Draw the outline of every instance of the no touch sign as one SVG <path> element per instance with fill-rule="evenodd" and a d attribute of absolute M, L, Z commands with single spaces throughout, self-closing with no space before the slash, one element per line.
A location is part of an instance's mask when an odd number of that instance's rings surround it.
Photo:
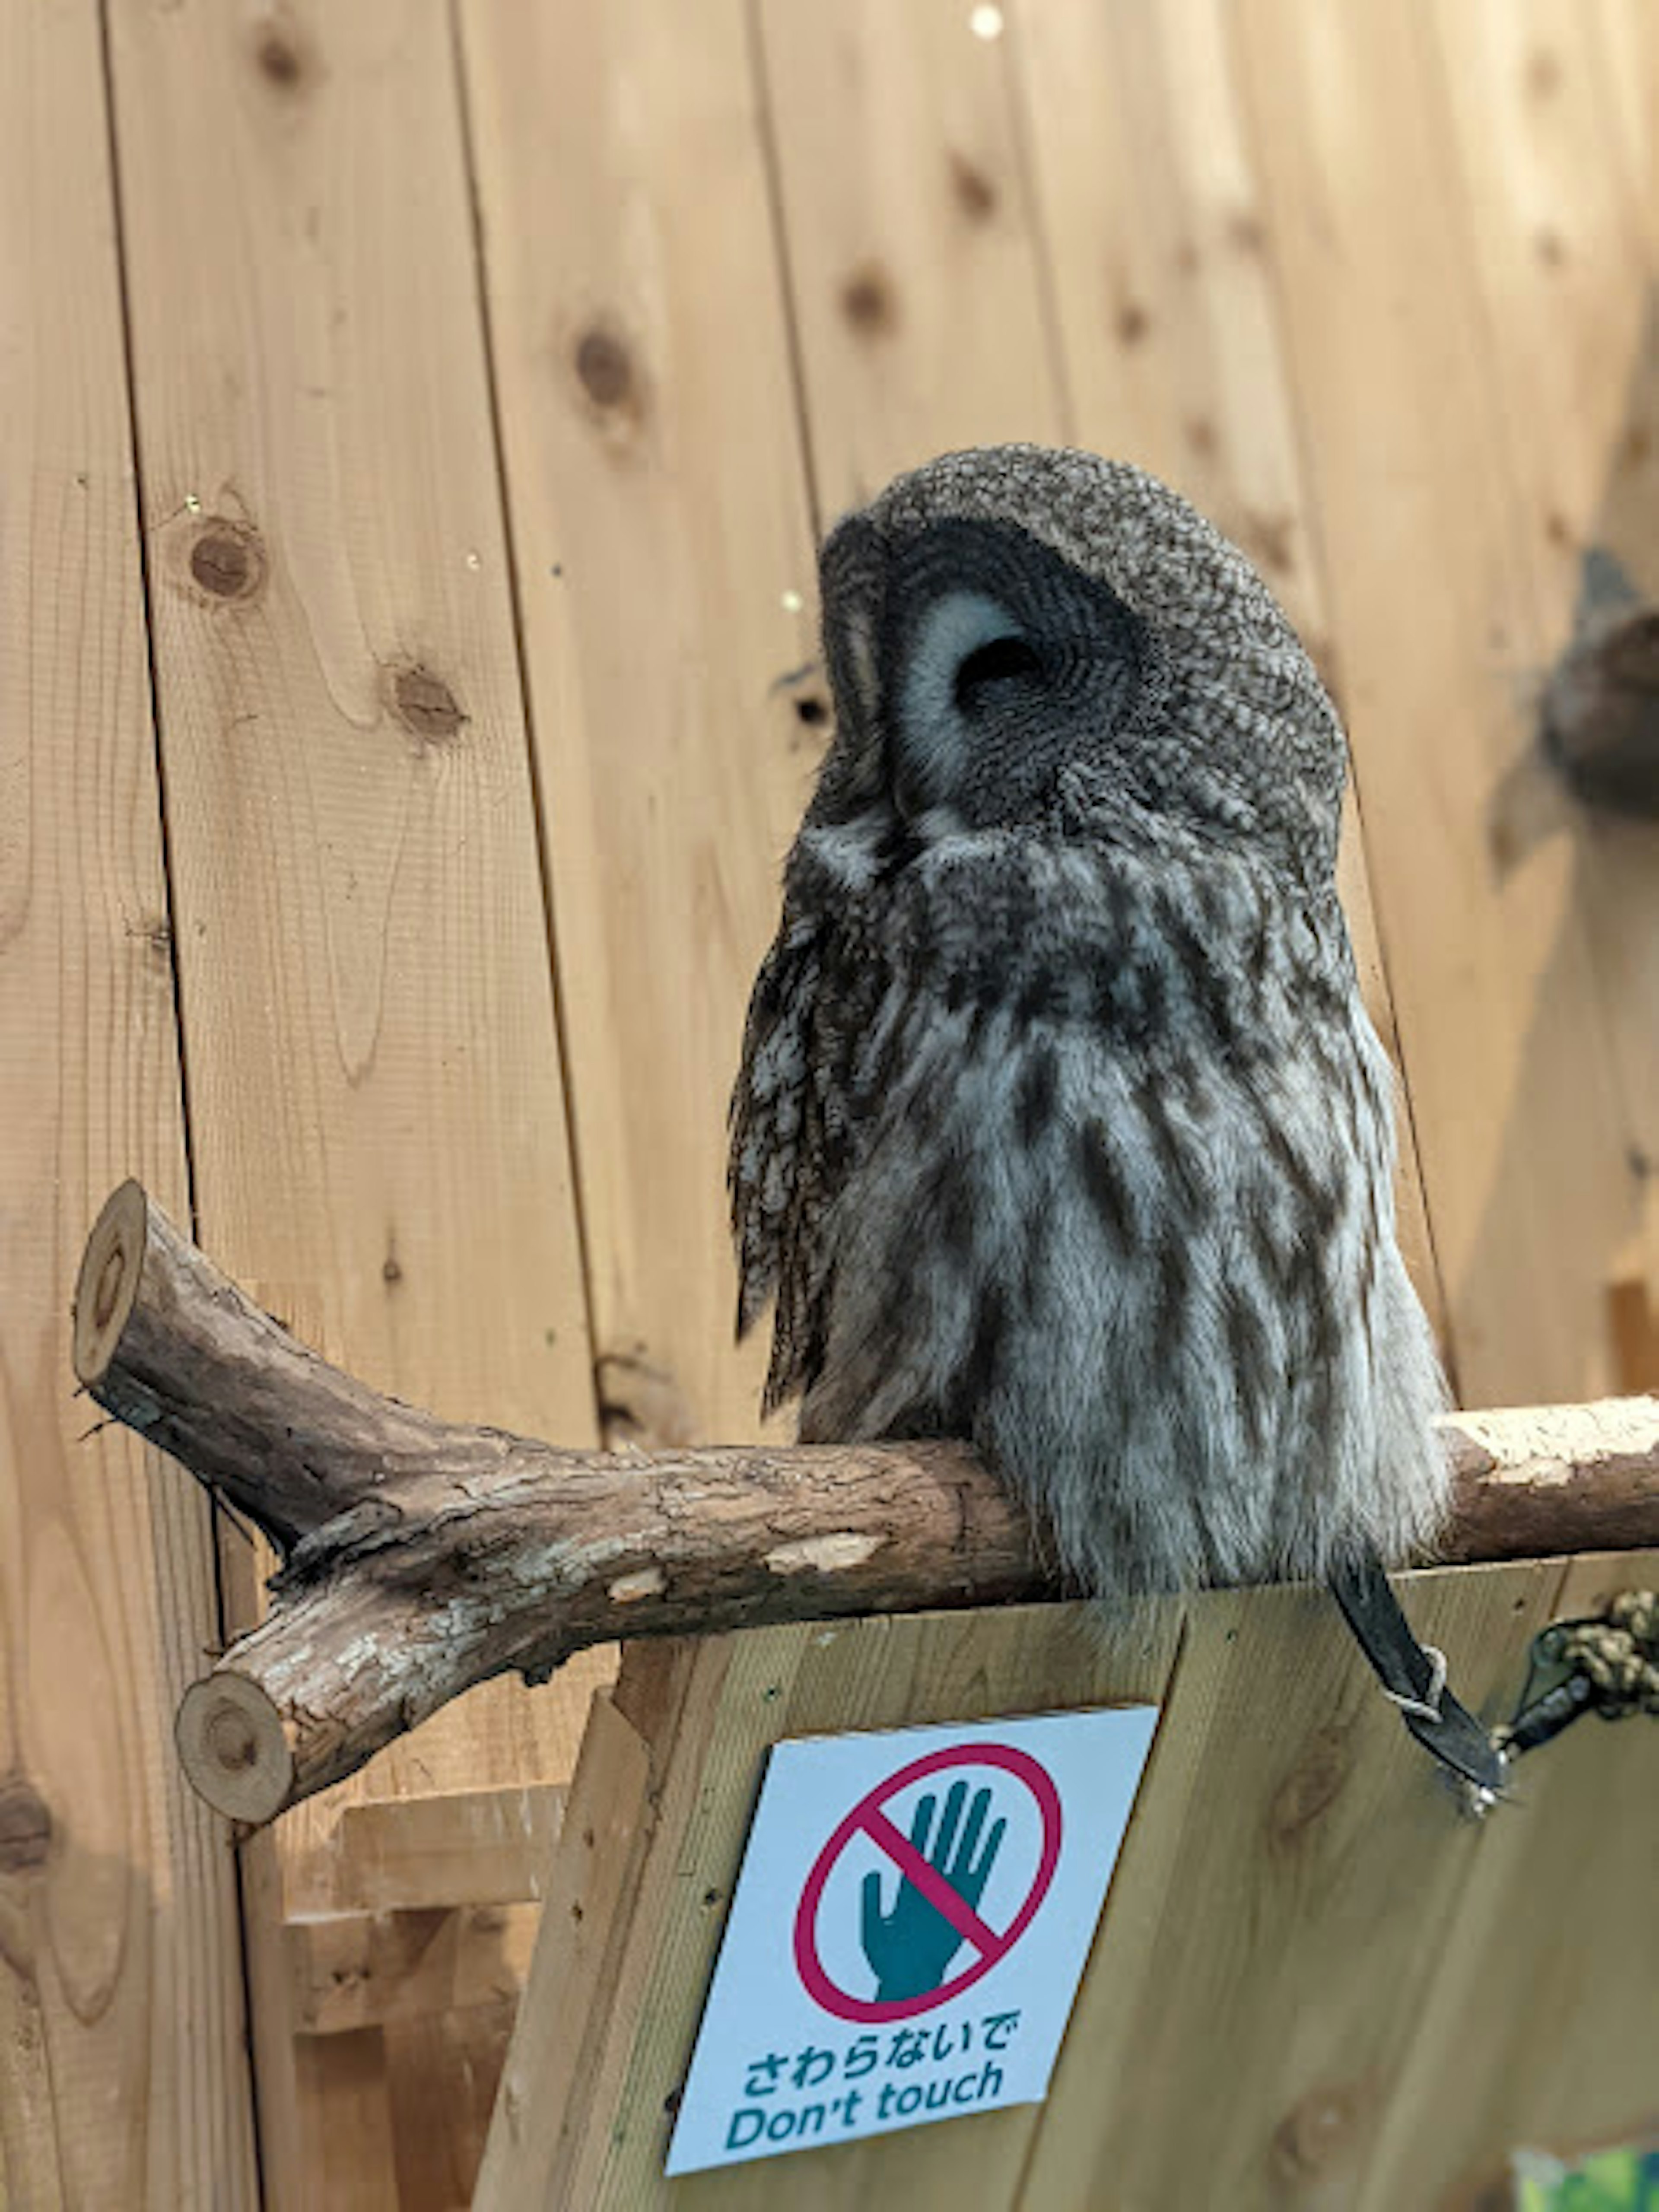
<path fill-rule="evenodd" d="M 1155 1711 L 1136 1706 L 960 1726 L 781 1741 L 772 1752 L 680 2106 L 665 2169 L 672 2175 L 1043 2098 L 1153 1733 Z"/>

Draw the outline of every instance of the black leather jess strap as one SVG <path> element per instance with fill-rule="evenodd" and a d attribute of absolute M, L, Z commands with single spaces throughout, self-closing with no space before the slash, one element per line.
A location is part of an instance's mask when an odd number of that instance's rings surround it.
<path fill-rule="evenodd" d="M 1328 1583 L 1333 1595 L 1388 1695 L 1398 1705 L 1407 1729 L 1443 1767 L 1489 1797 L 1475 1801 L 1482 1806 L 1504 1792 L 1505 1760 L 1489 1734 L 1446 1687 L 1444 1657 L 1421 1646 L 1409 1626 L 1378 1557 L 1373 1553 L 1334 1572 Z"/>

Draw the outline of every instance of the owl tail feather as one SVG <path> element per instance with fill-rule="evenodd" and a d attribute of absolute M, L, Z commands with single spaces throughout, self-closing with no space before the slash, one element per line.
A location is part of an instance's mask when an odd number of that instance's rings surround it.
<path fill-rule="evenodd" d="M 1402 1611 L 1378 1555 L 1372 1550 L 1333 1571 L 1328 1583 L 1332 1594 L 1388 1696 L 1397 1705 L 1407 1730 L 1439 1763 L 1474 1793 L 1473 1808 L 1482 1811 L 1504 1792 L 1506 1762 L 1491 1735 L 1446 1687 L 1444 1657 L 1419 1644 Z"/>

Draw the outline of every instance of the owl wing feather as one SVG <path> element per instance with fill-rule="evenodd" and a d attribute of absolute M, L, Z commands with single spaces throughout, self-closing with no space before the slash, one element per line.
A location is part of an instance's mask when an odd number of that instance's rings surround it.
<path fill-rule="evenodd" d="M 830 1133 L 844 1117 L 832 1095 L 839 1055 L 825 1053 L 818 1032 L 819 987 L 826 947 L 817 923 L 787 915 L 757 975 L 748 1012 L 740 1072 L 732 1100 L 728 1183 L 740 1276 L 736 1333 L 742 1339 L 775 1297 L 775 1337 L 763 1406 L 767 1413 L 809 1386 L 823 1366 L 831 1278 L 819 1224 L 844 1161 Z"/>

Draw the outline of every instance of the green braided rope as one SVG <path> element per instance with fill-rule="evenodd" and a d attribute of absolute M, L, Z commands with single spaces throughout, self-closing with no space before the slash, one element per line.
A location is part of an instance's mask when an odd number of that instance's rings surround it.
<path fill-rule="evenodd" d="M 1540 1656 L 1584 1677 L 1592 1686 L 1591 1707 L 1605 1719 L 1618 1719 L 1642 1711 L 1659 1717 L 1659 1592 L 1636 1590 L 1621 1593 L 1610 1601 L 1602 1619 L 1561 1623 L 1544 1632 L 1538 1640 Z"/>

